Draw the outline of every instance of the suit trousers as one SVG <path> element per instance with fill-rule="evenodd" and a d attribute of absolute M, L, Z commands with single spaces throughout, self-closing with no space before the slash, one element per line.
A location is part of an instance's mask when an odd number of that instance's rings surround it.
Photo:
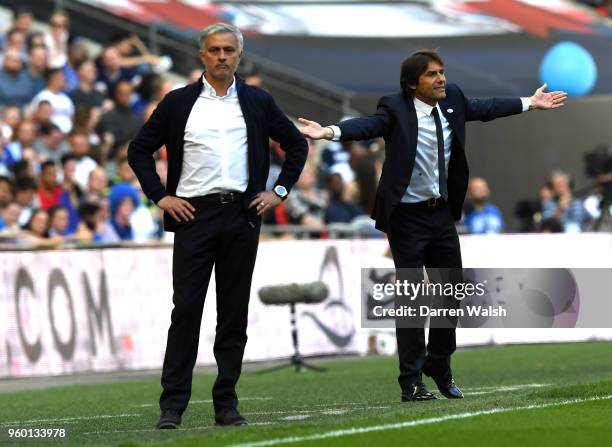
<path fill-rule="evenodd" d="M 450 209 L 446 202 L 442 202 L 432 208 L 423 203 L 414 204 L 402 203 L 396 206 L 391 216 L 388 236 L 393 258 L 396 268 L 457 268 L 459 272 L 462 266 L 459 239 Z M 400 374 L 398 380 L 401 387 L 406 390 L 413 383 L 421 380 L 421 370 L 426 363 L 437 376 L 450 373 L 450 358 L 456 347 L 455 328 L 430 328 L 427 346 L 425 344 L 425 328 L 408 328 L 395 326 L 398 350 Z"/>
<path fill-rule="evenodd" d="M 173 307 L 161 380 L 163 391 L 160 398 L 161 411 L 172 409 L 182 414 L 186 408 L 191 395 L 193 370 L 197 357 L 201 322 L 205 297 L 213 267 L 215 268 L 217 319 L 215 340 L 213 349 L 218 369 L 218 375 L 213 386 L 212 394 L 215 411 L 229 407 L 235 408 L 238 404 L 235 387 L 241 373 L 243 355 L 247 339 L 248 308 L 252 275 L 255 263 L 259 237 L 260 226 L 251 227 L 241 200 L 230 203 L 211 202 L 208 196 L 187 199 L 196 208 L 194 220 L 179 225 L 175 232 L 173 256 Z"/>

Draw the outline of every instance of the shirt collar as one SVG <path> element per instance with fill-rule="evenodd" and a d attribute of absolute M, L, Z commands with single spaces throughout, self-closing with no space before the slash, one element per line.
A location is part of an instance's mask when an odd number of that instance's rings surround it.
<path fill-rule="evenodd" d="M 430 116 L 434 107 L 422 101 L 415 97 L 414 96 L 413 100 L 415 108 L 417 112 L 421 112 L 428 116 Z M 438 108 L 438 104 L 436 104 L 435 108 Z"/>
<path fill-rule="evenodd" d="M 202 79 L 203 87 L 201 94 L 205 96 L 217 98 L 222 98 L 229 97 L 235 94 L 237 90 L 236 82 L 236 78 L 234 77 L 233 81 L 228 90 L 226 95 L 222 97 L 217 95 L 215 90 L 206 79 L 204 75 L 202 75 Z"/>

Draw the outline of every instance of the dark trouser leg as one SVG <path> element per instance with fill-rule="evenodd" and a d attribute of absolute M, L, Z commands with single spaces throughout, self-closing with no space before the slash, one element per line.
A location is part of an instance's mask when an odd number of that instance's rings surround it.
<path fill-rule="evenodd" d="M 396 268 L 422 268 L 424 264 L 425 249 L 432 237 L 428 213 L 408 205 L 399 204 L 392 215 L 389 235 L 389 241 Z M 398 381 L 402 389 L 407 389 L 410 384 L 421 380 L 421 369 L 425 360 L 425 336 L 423 328 L 408 328 L 396 327 L 396 335 L 397 341 L 400 373 Z"/>
<path fill-rule="evenodd" d="M 171 324 L 169 329 L 161 381 L 163 389 L 160 399 L 160 407 L 162 411 L 171 409 L 183 414 L 191 395 L 193 369 L 197 358 L 200 328 L 206 290 L 207 290 L 215 257 L 217 230 L 221 227 L 219 207 L 215 205 L 203 206 L 197 209 L 195 220 L 180 226 L 175 234 L 173 257 L 173 283 L 174 291 L 173 300 L 174 306 L 171 317 Z"/>
<path fill-rule="evenodd" d="M 259 237 L 259 227 L 253 228 L 248 224 L 240 203 L 228 205 L 224 208 L 224 225 L 223 234 L 218 248 L 215 269 L 217 300 L 217 323 L 214 353 L 218 368 L 218 374 L 212 393 L 215 410 L 227 407 L 236 407 L 238 403 L 235 387 L 241 373 L 242 361 L 247 338 L 248 308 L 252 275 L 255 263 Z"/>
<path fill-rule="evenodd" d="M 436 230 L 436 236 L 426 249 L 425 254 L 425 267 L 451 269 L 444 271 L 444 281 L 453 283 L 462 281 L 461 269 L 462 265 L 459 240 L 454 220 L 448 207 L 441 207 L 432 216 Z M 435 375 L 444 375 L 450 372 L 451 364 L 450 359 L 456 348 L 456 328 L 430 328 L 429 333 L 429 338 L 427 346 L 427 356 L 426 361 Z"/>

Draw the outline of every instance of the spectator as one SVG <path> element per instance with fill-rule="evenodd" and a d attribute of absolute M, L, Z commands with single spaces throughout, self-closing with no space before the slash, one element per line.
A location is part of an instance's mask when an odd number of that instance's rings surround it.
<path fill-rule="evenodd" d="M 47 210 L 65 203 L 68 199 L 66 193 L 57 181 L 57 168 L 55 162 L 48 160 L 41 164 L 40 180 L 37 194 L 40 207 Z"/>
<path fill-rule="evenodd" d="M 72 234 L 69 228 L 69 212 L 66 208 L 61 206 L 57 206 L 52 208 L 48 210 L 50 223 L 49 226 L 49 234 L 51 237 L 55 236 L 59 236 L 64 237 Z"/>
<path fill-rule="evenodd" d="M 140 84 L 136 90 L 139 99 L 132 105 L 132 109 L 145 120 L 148 119 L 156 107 L 166 94 L 172 90 L 173 86 L 171 82 L 163 78 L 158 74 L 151 73 L 144 75 Z"/>
<path fill-rule="evenodd" d="M 28 73 L 32 86 L 32 97 L 33 97 L 40 92 L 45 89 L 45 73 L 47 69 L 47 51 L 45 47 L 40 45 L 31 47 L 28 52 Z"/>
<path fill-rule="evenodd" d="M 137 180 L 134 172 L 130 166 L 127 157 L 120 159 L 117 164 L 117 168 L 116 175 L 114 179 L 113 183 L 128 183 L 132 184 L 138 181 Z"/>
<path fill-rule="evenodd" d="M 132 185 L 125 183 L 121 183 L 116 185 L 112 188 L 109 196 L 111 209 L 111 223 L 114 229 L 121 240 L 133 240 L 134 236 L 131 224 L 131 218 L 134 211 L 139 206 L 139 196 L 137 191 Z"/>
<path fill-rule="evenodd" d="M 78 67 L 83 63 L 89 59 L 86 47 L 83 43 L 78 40 L 76 40 L 70 44 L 68 50 L 68 59 L 66 64 L 62 68 L 65 80 L 65 91 L 70 92 L 78 87 L 80 82 L 78 72 Z"/>
<path fill-rule="evenodd" d="M 542 219 L 556 218 L 561 222 L 564 232 L 580 232 L 585 230 L 589 220 L 589 215 L 585 208 L 582 200 L 573 197 L 572 189 L 572 185 L 568 174 L 562 171 L 554 171 L 551 175 L 549 181 L 549 186 L 552 192 L 553 196 L 544 203 L 542 209 Z"/>
<path fill-rule="evenodd" d="M 29 75 L 24 67 L 18 51 L 14 49 L 10 49 L 5 52 L 2 67 L 0 71 L 0 106 L 11 105 L 15 105 L 20 107 L 28 103 L 33 98 L 33 85 Z"/>
<path fill-rule="evenodd" d="M 87 133 L 81 129 L 76 129 L 68 136 L 69 142 L 70 152 L 76 159 L 76 164 L 74 177 L 81 190 L 86 190 L 89 179 L 90 172 L 98 166 L 97 162 L 90 156 L 90 145 Z"/>
<path fill-rule="evenodd" d="M 35 32 L 29 33 L 27 39 L 26 38 L 28 51 L 32 48 L 35 47 L 43 47 L 46 51 L 46 46 L 44 42 L 44 37 L 43 33 L 37 31 Z"/>
<path fill-rule="evenodd" d="M 9 177 L 4 176 L 0 176 L 0 208 L 4 208 L 13 201 L 13 183 Z"/>
<path fill-rule="evenodd" d="M 50 30 L 44 37 L 44 42 L 49 54 L 49 66 L 52 68 L 61 69 L 67 62 L 67 57 L 69 34 L 69 18 L 67 14 L 61 11 L 54 12 L 49 20 Z"/>
<path fill-rule="evenodd" d="M 116 242 L 119 240 L 115 233 L 112 240 L 105 240 L 103 235 L 105 225 L 100 204 L 93 202 L 84 201 L 79 207 L 78 212 L 80 220 L 79 225 L 75 234 L 75 239 L 81 242 Z"/>
<path fill-rule="evenodd" d="M 40 101 L 47 100 L 53 108 L 53 113 L 51 117 L 51 121 L 58 126 L 65 135 L 70 132 L 72 128 L 72 121 L 74 113 L 74 106 L 71 99 L 63 91 L 65 85 L 65 81 L 63 73 L 61 69 L 53 68 L 47 70 L 45 73 L 46 89 L 38 93 L 32 100 L 32 108 L 35 109 Z"/>
<path fill-rule="evenodd" d="M 111 45 L 118 50 L 120 57 L 121 67 L 131 72 L 133 76 L 138 74 L 141 75 L 151 72 L 153 68 L 159 72 L 168 70 L 170 66 L 165 66 L 162 58 L 153 54 L 149 51 L 144 43 L 136 34 L 123 32 L 119 32 L 111 38 Z"/>
<path fill-rule="evenodd" d="M 122 142 L 130 140 L 138 133 L 142 124 L 142 118 L 130 109 L 130 100 L 133 93 L 133 89 L 130 83 L 126 81 L 119 81 L 116 86 L 114 102 L 114 108 L 102 115 L 97 130 L 102 137 L 103 142 L 109 145 L 108 134 L 112 135 L 113 142 Z M 110 156 L 113 157 L 116 147 L 112 147 Z"/>
<path fill-rule="evenodd" d="M 20 31 L 26 38 L 26 40 L 31 36 L 32 32 L 31 32 L 33 21 L 33 16 L 31 11 L 26 7 L 21 6 L 13 12 L 12 30 L 13 29 Z M 3 49 L 7 49 L 7 40 L 8 36 L 3 36 L 1 44 Z"/>
<path fill-rule="evenodd" d="M 49 237 L 49 228 L 50 220 L 48 211 L 44 209 L 36 209 L 33 210 L 29 220 L 23 227 L 24 232 L 21 238 L 24 241 L 32 243 L 41 246 L 55 246 L 61 243 L 64 239 L 60 236 Z"/>
<path fill-rule="evenodd" d="M 320 168 L 324 182 L 331 173 L 333 168 L 335 173 L 336 172 L 340 174 L 345 182 L 349 182 L 354 180 L 354 173 L 350 165 L 351 151 L 350 153 L 351 142 L 342 142 L 330 141 L 321 153 L 321 159 Z"/>
<path fill-rule="evenodd" d="M 90 172 L 87 190 L 86 189 L 87 200 L 95 202 L 99 201 L 100 199 L 108 194 L 108 181 L 107 177 L 106 172 L 103 168 L 98 166 Z"/>
<path fill-rule="evenodd" d="M 74 155 L 70 154 L 66 154 L 61 158 L 62 174 L 62 189 L 66 192 L 70 204 L 67 208 L 70 214 L 69 227 L 71 231 L 75 231 L 78 224 L 78 215 L 77 210 L 80 203 L 84 197 L 84 193 L 76 181 L 75 177 L 77 162 L 78 161 Z"/>
<path fill-rule="evenodd" d="M 320 228 L 324 225 L 324 217 L 327 204 L 327 200 L 324 194 L 316 187 L 314 174 L 309 166 L 305 166 L 296 185 L 286 200 L 286 210 L 290 219 L 291 223 Z"/>
<path fill-rule="evenodd" d="M 6 105 L 2 111 L 2 121 L 0 121 L 0 138 L 4 138 L 5 140 L 9 140 L 13 138 L 14 131 L 18 126 L 22 119 L 22 115 L 21 108 L 15 105 Z"/>
<path fill-rule="evenodd" d="M 4 237 L 9 236 L 17 236 L 20 231 L 20 226 L 18 222 L 21 212 L 21 208 L 18 204 L 13 202 L 8 204 L 4 207 L 0 206 L 0 236 Z"/>
<path fill-rule="evenodd" d="M 328 189 L 330 193 L 330 197 L 329 204 L 325 213 L 325 223 L 350 223 L 357 217 L 364 214 L 363 210 L 356 204 L 351 201 L 349 189 L 346 186 L 340 173 L 332 173 L 328 178 Z"/>
<path fill-rule="evenodd" d="M 96 61 L 98 76 L 97 82 L 99 87 L 104 89 L 104 93 L 111 98 L 115 98 L 115 87 L 119 81 L 131 81 L 133 74 L 129 71 L 122 68 L 120 55 L 117 49 L 113 47 L 108 47 L 103 50 L 101 55 Z"/>
<path fill-rule="evenodd" d="M 38 104 L 32 113 L 31 118 L 34 123 L 38 126 L 42 126 L 44 124 L 52 124 L 51 119 L 53 112 L 53 108 L 51 104 L 48 100 L 41 100 Z"/>
<path fill-rule="evenodd" d="M 505 225 L 503 217 L 500 210 L 494 205 L 489 203 L 490 191 L 486 180 L 480 177 L 472 177 L 469 182 L 468 187 L 468 198 L 469 202 L 466 208 L 465 215 L 465 225 L 469 233 L 474 234 L 480 234 L 501 233 L 504 229 Z"/>
<path fill-rule="evenodd" d="M 29 148 L 34 148 L 34 143 L 37 137 L 37 130 L 35 124 L 29 120 L 24 120 L 20 122 L 15 130 L 14 135 L 11 142 L 7 145 L 7 149 L 11 152 L 12 156 L 15 160 L 21 159 L 24 151 Z"/>
<path fill-rule="evenodd" d="M 38 138 L 33 142 L 33 147 L 39 158 L 43 160 L 53 160 L 56 164 L 60 162 L 62 156 L 68 153 L 69 148 L 59 127 L 52 123 L 44 123 L 40 125 Z"/>
<path fill-rule="evenodd" d="M 5 51 L 14 50 L 19 54 L 20 59 L 24 62 L 27 60 L 27 55 L 26 34 L 22 31 L 16 28 L 12 28 L 6 33 Z"/>
<path fill-rule="evenodd" d="M 97 70 L 95 64 L 92 60 L 83 61 L 78 67 L 77 71 L 79 79 L 79 84 L 75 89 L 70 92 L 70 96 L 76 108 L 83 106 L 97 109 L 101 109 L 104 103 L 105 97 L 101 92 L 94 88 L 94 86 L 97 76 Z"/>

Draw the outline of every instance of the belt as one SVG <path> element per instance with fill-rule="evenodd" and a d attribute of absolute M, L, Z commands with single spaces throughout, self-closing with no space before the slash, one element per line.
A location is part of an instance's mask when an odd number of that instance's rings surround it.
<path fill-rule="evenodd" d="M 421 208 L 430 209 L 434 209 L 439 207 L 447 203 L 442 196 L 437 198 L 431 198 L 421 202 L 409 203 L 401 203 L 404 205 Z"/>
<path fill-rule="evenodd" d="M 212 203 L 227 204 L 235 202 L 241 200 L 244 195 L 243 193 L 235 191 L 222 191 L 224 192 L 209 194 L 204 196 L 192 197 L 186 199 L 190 202 L 194 204 L 201 203 Z"/>

